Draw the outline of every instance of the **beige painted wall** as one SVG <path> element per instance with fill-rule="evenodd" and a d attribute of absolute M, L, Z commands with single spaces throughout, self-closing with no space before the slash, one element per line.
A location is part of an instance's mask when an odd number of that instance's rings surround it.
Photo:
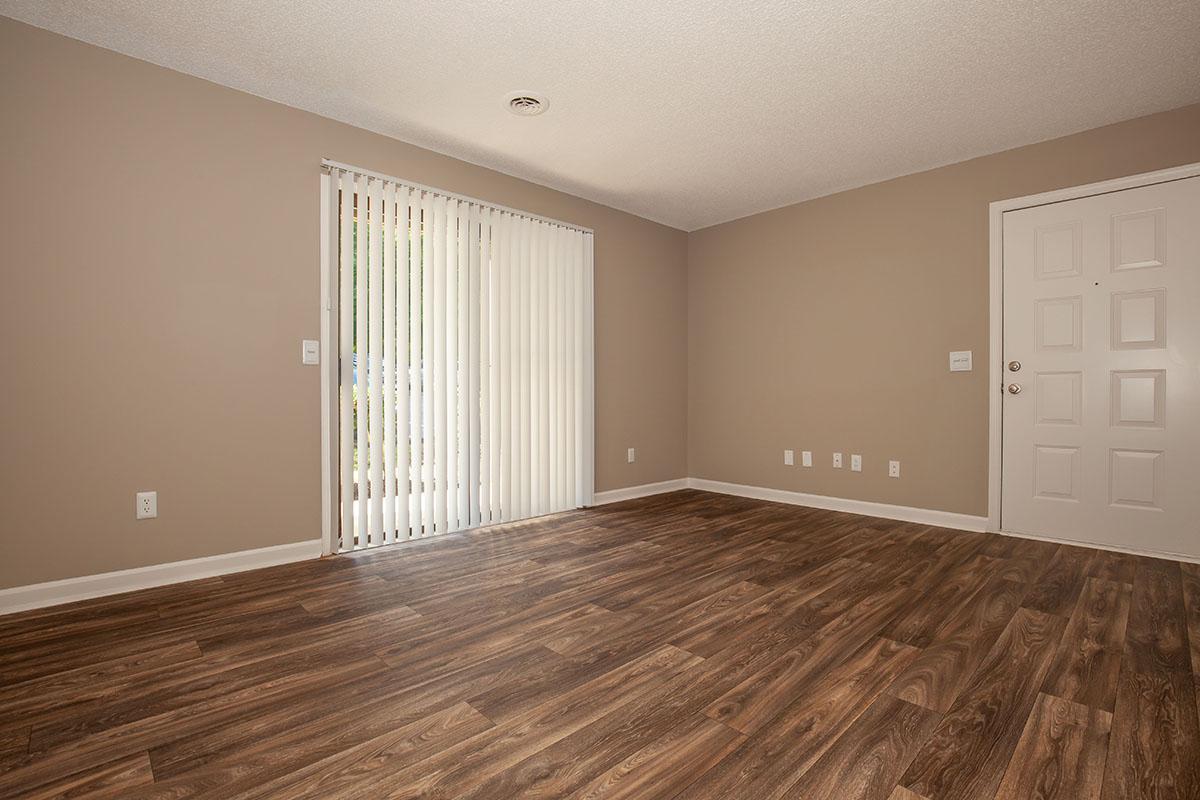
<path fill-rule="evenodd" d="M 1200 160 L 1200 106 L 1194 106 L 822 198 L 685 235 L 633 216 L 371 133 L 0 18 L 0 141 L 6 156 L 0 199 L 3 412 L 0 416 L 0 588 L 319 537 L 319 370 L 299 365 L 298 341 L 318 336 L 318 162 L 329 157 L 588 226 L 596 230 L 597 488 L 601 490 L 690 476 L 975 514 L 986 513 L 987 205 L 990 201 Z M 160 519 L 134 522 L 133 493 L 159 490 Z M 976 371 L 952 376 L 945 368 L 950 349 L 974 349 Z M 865 455 L 864 474 L 829 468 L 832 450 Z M 815 450 L 815 468 L 782 467 L 782 449 Z M 888 458 L 903 460 L 902 480 L 884 477 Z M 628 446 L 638 447 L 638 463 L 624 463 Z"/>
<path fill-rule="evenodd" d="M 368 132 L 0 18 L 0 136 L 5 166 L 0 195 L 3 270 L 0 288 L 0 374 L 4 389 L 0 428 L 0 588 L 310 539 L 320 536 L 319 371 L 299 364 L 299 341 L 318 337 L 318 161 L 327 157 L 595 228 L 597 490 L 684 477 L 686 464 L 686 235 L 680 231 Z M 159 520 L 134 522 L 134 492 L 145 488 L 159 491 Z M 624 463 L 628 446 L 638 447 L 637 464 Z"/>
<path fill-rule="evenodd" d="M 692 477 L 979 515 L 987 514 L 988 204 L 992 201 L 1200 161 L 1200 104 L 820 198 L 689 234 L 688 465 Z M 948 373 L 949 350 L 974 350 L 974 372 Z M 782 466 L 784 448 L 815 451 L 812 469 Z M 848 470 L 850 453 L 862 453 L 865 470 L 859 475 Z M 899 481 L 886 476 L 888 459 L 903 461 Z M 832 469 L 831 453 L 843 451 L 847 468 Z"/>

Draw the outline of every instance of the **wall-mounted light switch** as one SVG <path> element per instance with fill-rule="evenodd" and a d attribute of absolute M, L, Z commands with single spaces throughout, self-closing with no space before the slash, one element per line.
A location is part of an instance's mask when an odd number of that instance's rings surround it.
<path fill-rule="evenodd" d="M 972 351 L 952 351 L 949 355 L 949 368 L 951 372 L 957 372 L 972 371 Z"/>
<path fill-rule="evenodd" d="M 890 460 L 889 463 L 888 476 L 892 478 L 900 478 L 900 460 Z"/>
<path fill-rule="evenodd" d="M 636 452 L 635 448 L 628 448 L 627 453 L 627 463 L 635 463 L 636 457 Z"/>
<path fill-rule="evenodd" d="M 302 347 L 301 352 L 303 365 L 318 365 L 320 362 L 320 342 L 317 340 L 302 340 Z"/>
<path fill-rule="evenodd" d="M 794 466 L 794 451 L 789 449 L 790 450 L 784 450 L 784 466 Z"/>
<path fill-rule="evenodd" d="M 851 470 L 855 472 L 862 472 L 862 456 L 858 454 L 851 454 Z"/>
<path fill-rule="evenodd" d="M 812 451 L 802 451 L 802 467 L 812 467 Z"/>

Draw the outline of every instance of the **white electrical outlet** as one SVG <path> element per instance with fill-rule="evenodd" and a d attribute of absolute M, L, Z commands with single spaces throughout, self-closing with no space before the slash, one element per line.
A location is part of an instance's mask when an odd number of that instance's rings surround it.
<path fill-rule="evenodd" d="M 812 451 L 802 451 L 802 463 L 801 461 L 803 467 L 812 467 Z"/>
<path fill-rule="evenodd" d="M 635 448 L 628 448 L 627 453 L 627 463 L 635 463 L 636 457 L 636 452 Z"/>
<path fill-rule="evenodd" d="M 857 472 L 862 472 L 862 457 L 858 454 L 851 454 L 851 470 Z"/>
<path fill-rule="evenodd" d="M 783 462 L 786 466 L 794 466 L 794 451 L 789 449 L 784 451 Z"/>
<path fill-rule="evenodd" d="M 148 519 L 157 517 L 157 493 L 154 491 L 136 493 L 136 519 Z"/>
<path fill-rule="evenodd" d="M 843 458 L 842 453 L 838 452 L 834 452 L 832 457 L 833 467 L 839 469 L 843 467 Z"/>
<path fill-rule="evenodd" d="M 888 476 L 892 478 L 900 478 L 900 460 L 889 460 Z"/>

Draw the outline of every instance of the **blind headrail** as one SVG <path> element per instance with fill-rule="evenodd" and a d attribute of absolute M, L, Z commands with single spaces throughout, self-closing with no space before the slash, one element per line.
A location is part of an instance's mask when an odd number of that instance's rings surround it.
<path fill-rule="evenodd" d="M 322 168 L 340 170 L 367 177 L 392 182 L 412 189 L 466 202 L 521 217 L 539 221 L 567 229 L 594 235 L 594 231 L 588 228 L 477 198 L 429 186 L 405 179 L 369 170 L 329 159 L 322 159 Z"/>

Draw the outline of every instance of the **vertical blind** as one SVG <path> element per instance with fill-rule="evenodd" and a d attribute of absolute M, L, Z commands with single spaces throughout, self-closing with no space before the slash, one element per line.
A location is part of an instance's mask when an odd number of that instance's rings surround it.
<path fill-rule="evenodd" d="M 345 551 L 545 514 L 591 504 L 593 488 L 593 360 L 592 323 L 593 236 L 590 232 L 528 214 L 352 168 L 330 165 L 328 240 L 336 253 L 339 386 L 340 549 Z"/>

